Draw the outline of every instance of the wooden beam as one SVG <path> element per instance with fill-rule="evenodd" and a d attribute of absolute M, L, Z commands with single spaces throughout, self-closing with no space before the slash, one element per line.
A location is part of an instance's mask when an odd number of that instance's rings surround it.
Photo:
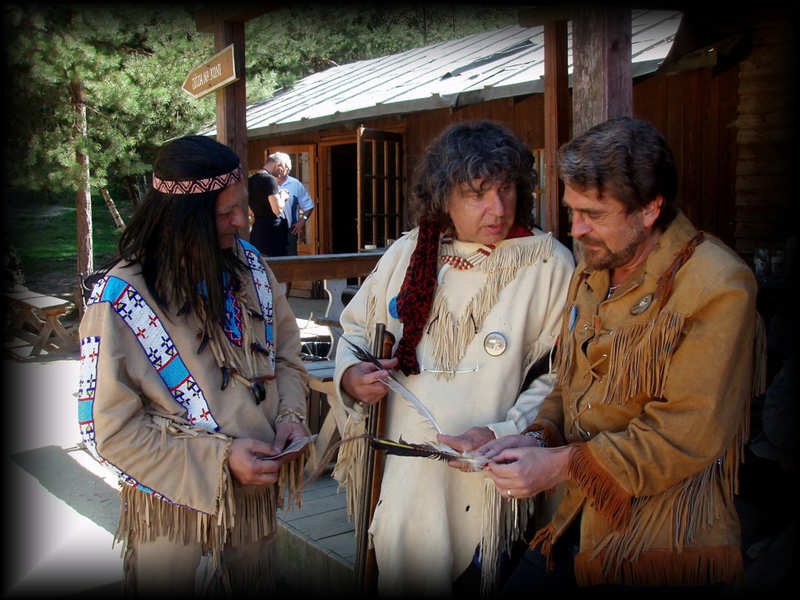
<path fill-rule="evenodd" d="M 217 140 L 233 149 L 239 156 L 244 169 L 248 166 L 247 153 L 245 59 L 244 22 L 218 22 L 215 32 L 215 50 L 220 51 L 232 43 L 234 47 L 234 58 L 237 81 L 216 91 Z"/>
<path fill-rule="evenodd" d="M 570 110 L 568 84 L 567 35 L 567 20 L 546 22 L 544 26 L 545 82 L 544 104 L 545 126 L 545 172 L 540 174 L 544 179 L 545 196 L 543 209 L 544 229 L 554 233 L 562 242 L 566 242 L 567 226 L 566 214 L 560 202 L 563 192 L 563 183 L 558 179 L 557 162 L 558 147 L 569 139 L 569 114 Z"/>
<path fill-rule="evenodd" d="M 560 4 L 549 6 L 521 7 L 518 12 L 518 22 L 521 27 L 533 27 L 553 22 L 568 21 L 571 17 L 573 9 L 573 4 Z"/>
<path fill-rule="evenodd" d="M 256 3 L 236 3 L 228 6 L 216 6 L 212 8 L 201 9 L 195 15 L 195 22 L 197 31 L 205 33 L 215 33 L 218 22 L 237 22 L 242 23 L 266 13 L 277 9 Z"/>
<path fill-rule="evenodd" d="M 235 72 L 238 80 L 216 91 L 216 111 L 217 141 L 230 147 L 238 154 L 244 172 L 248 169 L 248 139 L 246 119 L 245 46 L 244 22 L 217 21 L 214 33 L 215 39 L 215 50 L 218 52 L 233 43 Z M 246 194 L 240 207 L 245 215 L 249 214 Z M 245 239 L 249 239 L 246 227 L 238 233 Z"/>
<path fill-rule="evenodd" d="M 311 281 L 327 279 L 343 279 L 368 275 L 373 269 L 383 254 L 382 250 L 374 252 L 293 256 L 273 257 L 267 258 L 267 262 L 279 282 L 298 281 Z"/>
<path fill-rule="evenodd" d="M 617 116 L 632 116 L 632 79 L 631 56 L 632 17 L 630 8 L 583 5 L 576 8 L 573 14 L 572 38 L 573 42 L 573 135 L 577 136 L 598 123 Z"/>

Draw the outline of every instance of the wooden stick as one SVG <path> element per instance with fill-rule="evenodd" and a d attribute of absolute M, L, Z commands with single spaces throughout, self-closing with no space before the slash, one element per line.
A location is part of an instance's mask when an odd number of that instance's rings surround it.
<path fill-rule="evenodd" d="M 383 452 L 376 454 L 375 449 L 368 444 L 362 474 L 363 487 L 361 502 L 362 511 L 356 523 L 356 581 L 359 589 L 368 595 L 375 594 L 377 581 L 377 568 L 374 550 L 370 549 L 368 530 L 379 498 L 383 469 Z M 389 358 L 394 342 L 394 336 L 385 330 L 385 324 L 377 322 L 373 344 L 372 354 L 379 358 Z M 372 438 L 383 434 L 385 415 L 385 400 L 370 406 L 367 419 L 367 432 Z"/>

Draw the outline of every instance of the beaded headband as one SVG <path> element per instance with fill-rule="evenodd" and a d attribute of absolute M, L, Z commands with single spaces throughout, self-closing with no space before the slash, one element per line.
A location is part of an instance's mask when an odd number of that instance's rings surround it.
<path fill-rule="evenodd" d="M 241 181 L 243 174 L 240 166 L 238 166 L 230 172 L 220 175 L 203 179 L 178 181 L 172 180 L 162 180 L 153 173 L 152 184 L 154 189 L 164 194 L 177 195 L 183 195 L 203 193 L 213 191 L 224 188 L 233 183 Z"/>

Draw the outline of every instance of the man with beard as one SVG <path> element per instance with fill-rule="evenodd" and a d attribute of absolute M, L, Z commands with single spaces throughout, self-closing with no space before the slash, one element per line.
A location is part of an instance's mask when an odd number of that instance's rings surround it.
<path fill-rule="evenodd" d="M 246 176 L 234 151 L 210 138 L 192 135 L 166 144 L 155 158 L 151 190 L 119 240 L 119 259 L 94 288 L 81 324 L 81 374 L 78 396 L 79 426 L 88 451 L 120 476 L 121 516 L 115 540 L 122 540 L 125 585 L 133 595 L 186 597 L 208 593 L 268 591 L 274 584 L 269 575 L 271 544 L 277 531 L 276 510 L 287 482 L 292 490 L 299 485 L 306 456 L 297 452 L 270 459 L 292 442 L 309 436 L 305 426 L 307 375 L 300 359 L 299 333 L 295 318 L 270 269 L 253 246 L 236 236 L 245 223 Z"/>
<path fill-rule="evenodd" d="M 526 433 L 493 441 L 479 449 L 493 460 L 486 468 L 500 491 L 511 498 L 529 497 L 557 487 L 559 500 L 549 524 L 539 530 L 508 586 L 507 592 L 562 590 L 570 586 L 725 587 L 741 581 L 740 524 L 733 500 L 739 463 L 748 431 L 748 410 L 759 354 L 753 350 L 759 322 L 755 309 L 756 283 L 748 266 L 716 238 L 696 230 L 676 206 L 677 174 L 672 153 L 660 133 L 643 121 L 620 117 L 598 125 L 561 147 L 559 157 L 560 175 L 566 185 L 563 201 L 572 215 L 571 234 L 583 246 L 583 257 L 570 283 L 555 364 L 556 384 Z"/>

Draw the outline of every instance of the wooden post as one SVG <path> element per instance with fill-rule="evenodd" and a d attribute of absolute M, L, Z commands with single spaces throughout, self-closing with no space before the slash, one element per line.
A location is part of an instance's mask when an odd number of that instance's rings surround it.
<path fill-rule="evenodd" d="M 545 196 L 543 210 L 544 221 L 543 227 L 558 237 L 562 242 L 566 242 L 568 224 L 565 211 L 560 202 L 563 192 L 563 183 L 558 179 L 557 162 L 558 147 L 569 139 L 569 104 L 567 54 L 567 20 L 546 21 L 544 25 L 545 55 L 545 92 L 544 96 L 545 132 L 545 170 L 539 174 L 544 178 Z"/>
<path fill-rule="evenodd" d="M 248 169 L 248 159 L 246 113 L 245 50 L 244 21 L 217 20 L 214 27 L 215 51 L 219 52 L 232 43 L 234 47 L 235 72 L 238 80 L 216 91 L 217 140 L 233 149 L 239 157 L 241 166 L 246 176 Z M 248 206 L 246 196 L 241 207 L 245 216 L 248 214 Z M 248 227 L 238 233 L 244 239 L 249 239 Z"/>
<path fill-rule="evenodd" d="M 632 116 L 632 79 L 631 56 L 632 19 L 630 7 L 581 5 L 575 8 L 573 15 L 573 135 L 578 135 L 597 124 L 616 116 Z"/>

